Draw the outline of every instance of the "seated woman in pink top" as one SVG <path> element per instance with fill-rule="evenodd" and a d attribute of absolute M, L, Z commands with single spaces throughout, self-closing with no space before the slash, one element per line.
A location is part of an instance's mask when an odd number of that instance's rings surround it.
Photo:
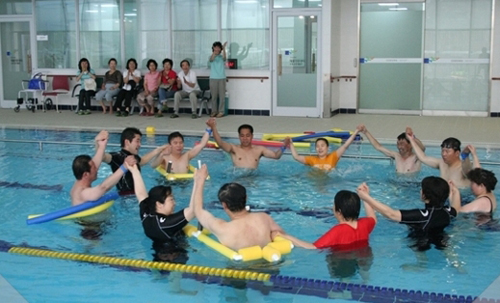
<path fill-rule="evenodd" d="M 157 70 L 158 65 L 156 61 L 152 59 L 147 61 L 147 65 L 149 72 L 145 74 L 144 79 L 143 91 L 137 96 L 137 100 L 140 105 L 144 107 L 145 111 L 142 112 L 141 116 L 154 116 L 154 99 L 158 94 L 159 82 L 160 78 L 160 74 Z"/>
<path fill-rule="evenodd" d="M 375 213 L 372 207 L 367 203 L 363 201 L 367 217 L 359 218 L 360 208 L 360 197 L 356 193 L 345 190 L 341 190 L 336 195 L 334 199 L 334 215 L 340 224 L 335 225 L 326 233 L 313 243 L 309 243 L 298 239 L 290 235 L 284 234 L 282 236 L 292 241 L 294 245 L 305 248 L 311 249 L 332 248 L 340 250 L 347 250 L 356 249 L 368 246 L 369 236 L 375 226 L 377 221 Z"/>

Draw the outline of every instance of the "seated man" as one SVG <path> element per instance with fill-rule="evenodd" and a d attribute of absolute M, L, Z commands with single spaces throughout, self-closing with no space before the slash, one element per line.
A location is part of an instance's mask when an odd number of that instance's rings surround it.
<path fill-rule="evenodd" d="M 263 146 L 256 146 L 252 145 L 253 135 L 253 126 L 246 124 L 241 125 L 238 129 L 240 144 L 238 145 L 228 143 L 223 140 L 218 132 L 215 118 L 210 118 L 206 123 L 213 131 L 213 136 L 220 148 L 231 155 L 232 162 L 235 167 L 252 169 L 256 169 L 262 156 L 273 159 L 280 159 L 285 148 L 285 146 L 275 152 Z"/>
<path fill-rule="evenodd" d="M 318 138 L 315 143 L 316 153 L 317 151 L 317 156 L 302 156 L 298 154 L 294 146 L 290 137 L 286 137 L 284 141 L 284 146 L 289 146 L 292 153 L 293 158 L 297 161 L 304 164 L 326 171 L 330 171 L 336 167 L 337 163 L 343 154 L 353 141 L 361 130 L 361 126 L 358 126 L 356 130 L 353 133 L 345 142 L 341 147 L 329 154 L 328 155 L 329 145 L 328 141 L 324 138 Z"/>
<path fill-rule="evenodd" d="M 335 196 L 333 209 L 335 218 L 338 220 L 339 224 L 335 225 L 326 233 L 313 243 L 309 243 L 298 239 L 289 235 L 281 235 L 292 241 L 294 245 L 309 249 L 322 248 L 332 248 L 344 250 L 356 249 L 368 246 L 369 236 L 376 224 L 376 216 L 372 207 L 364 201 L 364 205 L 367 217 L 359 218 L 360 208 L 360 198 L 356 193 L 345 190 L 341 190 Z"/>
<path fill-rule="evenodd" d="M 423 152 L 426 148 L 420 140 L 413 136 L 413 132 L 411 128 L 407 127 L 406 132 L 404 132 L 397 137 L 397 144 L 398 152 L 392 151 L 386 148 L 379 143 L 372 135 L 363 124 L 361 132 L 364 133 L 370 142 L 376 150 L 391 158 L 395 160 L 396 166 L 396 172 L 400 174 L 408 174 L 420 171 L 421 167 L 421 163 L 417 157 L 413 152 L 412 147 L 410 141 L 406 137 L 406 133 L 415 138 L 415 142 Z"/>
<path fill-rule="evenodd" d="M 166 171 L 169 162 L 172 162 L 171 170 L 167 173 L 177 173 L 181 174 L 189 172 L 189 162 L 199 154 L 206 145 L 210 137 L 211 129 L 207 129 L 199 144 L 196 145 L 185 153 L 184 150 L 184 136 L 179 132 L 173 132 L 168 137 L 168 143 L 161 155 L 151 162 L 151 166 L 155 168 L 160 164 Z"/>
<path fill-rule="evenodd" d="M 141 220 L 145 234 L 157 245 L 160 243 L 166 243 L 175 240 L 176 237 L 182 234 L 182 229 L 188 222 L 194 218 L 193 201 L 192 196 L 189 206 L 175 213 L 174 210 L 176 203 L 170 186 L 155 186 L 147 193 L 140 171 L 137 165 L 131 165 L 125 164 L 130 171 L 133 177 L 135 189 L 135 194 L 139 203 Z"/>
<path fill-rule="evenodd" d="M 197 116 L 197 107 L 198 97 L 201 93 L 201 90 L 199 86 L 197 81 L 197 77 L 194 71 L 190 69 L 190 64 L 188 60 L 184 60 L 180 63 L 182 71 L 178 73 L 177 83 L 178 87 L 182 86 L 182 90 L 175 92 L 174 99 L 174 114 L 171 115 L 171 118 L 175 118 L 179 117 L 179 104 L 182 98 L 189 97 L 191 105 L 191 112 L 192 110 L 191 118 L 196 120 Z"/>
<path fill-rule="evenodd" d="M 270 216 L 265 213 L 251 213 L 245 209 L 247 197 L 245 187 L 236 183 L 227 183 L 221 187 L 218 194 L 218 198 L 222 205 L 224 210 L 228 215 L 231 220 L 227 222 L 214 216 L 203 208 L 203 194 L 204 184 L 208 175 L 207 166 L 203 164 L 202 168 L 195 172 L 194 183 L 194 209 L 195 215 L 199 222 L 216 236 L 220 243 L 234 250 L 258 245 L 263 247 L 272 241 L 277 232 L 283 233 L 281 227 L 276 224 Z"/>
<path fill-rule="evenodd" d="M 447 207 L 444 205 L 450 193 L 450 188 L 447 182 L 439 177 L 432 176 L 422 179 L 421 199 L 425 204 L 425 209 L 399 210 L 392 209 L 391 207 L 380 202 L 371 197 L 369 193 L 369 187 L 364 183 L 358 187 L 357 192 L 360 198 L 384 216 L 391 220 L 405 224 L 411 228 L 410 237 L 417 239 L 416 247 L 420 250 L 426 250 L 430 248 L 430 244 L 434 244 L 438 248 L 442 248 L 446 245 L 443 241 L 444 237 L 444 228 L 450 224 L 452 218 L 456 217 L 457 213 L 456 209 L 452 207 Z"/>
<path fill-rule="evenodd" d="M 497 204 L 496 198 L 493 192 L 497 183 L 497 179 L 493 172 L 480 168 L 476 168 L 468 172 L 467 176 L 471 183 L 471 190 L 475 197 L 473 201 L 462 206 L 461 204 L 460 193 L 453 183 L 454 182 L 450 182 L 451 191 L 450 200 L 453 207 L 459 212 L 468 213 L 475 212 L 487 214 L 490 220 L 491 219 L 496 208 Z"/>
<path fill-rule="evenodd" d="M 411 144 L 416 155 L 421 162 L 429 166 L 440 170 L 440 176 L 447 181 L 453 181 L 456 186 L 460 188 L 465 188 L 470 186 L 470 182 L 465 175 L 471 170 L 472 165 L 469 159 L 470 148 L 466 147 L 461 155 L 460 148 L 461 143 L 458 139 L 451 137 L 444 140 L 441 145 L 441 159 L 426 156 L 418 144 L 412 133 L 407 133 L 407 137 Z"/>
<path fill-rule="evenodd" d="M 124 162 L 125 158 L 132 155 L 136 160 L 139 165 L 139 169 L 161 153 L 166 146 L 166 145 L 156 148 L 141 158 L 138 154 L 141 144 L 142 133 L 136 128 L 130 127 L 122 130 L 120 141 L 122 151 L 104 154 L 103 161 L 111 166 L 112 171 L 116 172 Z M 134 189 L 133 179 L 131 173 L 126 173 L 117 185 L 117 189 L 123 194 L 133 193 Z"/>
<path fill-rule="evenodd" d="M 103 195 L 120 180 L 127 170 L 123 165 L 100 184 L 92 188 L 92 182 L 97 179 L 97 173 L 102 160 L 108 139 L 108 131 L 102 131 L 96 136 L 95 140 L 97 144 L 96 153 L 92 159 L 87 155 L 80 155 L 75 158 L 72 165 L 72 169 L 76 180 L 70 192 L 71 200 L 73 206 L 81 204 L 85 202 L 99 199 Z M 136 162 L 134 158 L 131 156 L 124 160 L 130 164 L 132 164 Z"/>

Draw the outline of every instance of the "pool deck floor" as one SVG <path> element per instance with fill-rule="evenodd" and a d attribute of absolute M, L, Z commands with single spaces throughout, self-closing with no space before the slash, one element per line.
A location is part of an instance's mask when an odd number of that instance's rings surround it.
<path fill-rule="evenodd" d="M 352 131 L 359 124 L 364 123 L 370 132 L 382 143 L 395 143 L 395 138 L 404 131 L 407 126 L 411 127 L 418 138 L 427 144 L 439 146 L 442 140 L 448 137 L 457 137 L 462 143 L 462 148 L 467 144 L 472 144 L 478 147 L 500 148 L 500 118 L 482 117 L 441 117 L 365 114 L 340 114 L 325 119 L 311 118 L 283 117 L 249 116 L 229 116 L 217 119 L 218 130 L 225 137 L 237 137 L 237 127 L 244 123 L 253 125 L 255 132 L 255 138 L 259 139 L 263 133 L 300 133 L 304 131 L 326 131 L 332 128 L 339 128 Z M 54 110 L 46 112 L 41 111 L 31 112 L 22 107 L 20 112 L 16 113 L 11 109 L 0 109 L 0 128 L 30 128 L 95 131 L 105 129 L 111 132 L 120 132 L 126 127 L 136 127 L 145 132 L 147 127 L 154 127 L 157 134 L 167 134 L 173 131 L 179 131 L 187 135 L 199 135 L 206 127 L 207 116 L 192 120 L 189 114 L 181 114 L 179 118 L 173 119 L 169 118 L 170 114 L 166 114 L 164 118 L 142 117 L 137 114 L 127 117 L 116 117 L 108 114 L 104 115 L 100 112 L 94 112 L 90 115 L 80 116 L 71 111 L 67 110 L 58 113 Z M 500 276 L 485 291 L 480 297 L 500 299 Z M 11 296 L 22 303 L 23 299 L 9 288 Z M 9 287 L 5 283 L 0 283 L 0 289 Z"/>
<path fill-rule="evenodd" d="M 456 137 L 461 141 L 463 146 L 467 144 L 473 144 L 478 147 L 500 147 L 500 118 L 482 117 L 441 117 L 367 114 L 339 114 L 329 118 L 322 119 L 316 118 L 282 117 L 252 116 L 228 116 L 217 119 L 218 130 L 223 136 L 232 137 L 237 137 L 237 127 L 245 123 L 253 125 L 256 140 L 264 133 L 300 133 L 304 131 L 326 131 L 332 128 L 339 128 L 352 131 L 360 123 L 365 124 L 374 137 L 378 138 L 382 143 L 386 142 L 395 143 L 395 138 L 404 131 L 407 126 L 411 127 L 418 138 L 429 145 L 440 145 L 441 141 L 448 137 Z M 16 113 L 11 109 L 0 109 L 0 127 L 15 128 L 35 128 L 81 130 L 96 130 L 104 129 L 115 132 L 120 132 L 126 127 L 134 126 L 144 132 L 148 126 L 153 126 L 158 134 L 165 134 L 174 131 L 179 131 L 188 135 L 197 135 L 205 129 L 208 116 L 205 115 L 197 119 L 193 119 L 187 114 L 181 114 L 179 118 L 171 119 L 168 114 L 161 118 L 139 116 L 137 113 L 128 117 L 118 117 L 94 111 L 91 115 L 79 116 L 68 110 L 58 113 L 54 110 L 46 112 L 41 111 L 31 112 L 22 107 L 20 112 Z"/>

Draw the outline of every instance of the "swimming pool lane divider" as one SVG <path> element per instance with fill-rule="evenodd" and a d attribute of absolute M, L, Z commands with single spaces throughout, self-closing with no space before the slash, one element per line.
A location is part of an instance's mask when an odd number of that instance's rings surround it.
<path fill-rule="evenodd" d="M 62 252 L 34 248 L 18 247 L 12 247 L 6 252 L 18 254 L 41 257 L 61 259 L 111 265 L 133 267 L 147 269 L 153 269 L 198 274 L 208 276 L 213 276 L 246 280 L 269 281 L 271 276 L 270 274 L 249 271 L 228 269 L 193 265 L 151 261 L 113 257 L 74 253 Z"/>
<path fill-rule="evenodd" d="M 449 302 L 470 303 L 474 302 L 485 303 L 500 303 L 500 300 L 479 298 L 470 296 L 460 296 L 447 294 L 400 289 L 324 280 L 301 278 L 241 270 L 219 268 L 203 266 L 161 262 L 93 255 L 53 251 L 45 249 L 13 246 L 4 241 L 0 241 L 0 250 L 15 254 L 87 262 L 122 267 L 129 267 L 143 269 L 152 269 L 173 272 L 181 272 L 185 278 L 192 278 L 199 281 L 211 284 L 231 285 L 230 279 L 246 280 L 246 287 L 258 290 L 264 290 L 334 299 L 354 300 L 364 302 L 395 302 L 399 301 L 412 302 Z"/>

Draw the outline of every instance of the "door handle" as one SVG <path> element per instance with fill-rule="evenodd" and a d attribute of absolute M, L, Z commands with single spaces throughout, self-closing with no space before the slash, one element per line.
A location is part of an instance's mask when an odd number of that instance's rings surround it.
<path fill-rule="evenodd" d="M 278 67 L 277 65 L 278 71 L 278 76 L 281 76 L 282 74 L 282 54 L 278 54 L 278 61 L 277 63 Z"/>
<path fill-rule="evenodd" d="M 314 52 L 312 55 L 312 72 L 314 73 L 316 70 L 316 55 Z"/>
<path fill-rule="evenodd" d="M 31 55 L 29 54 L 27 54 L 27 70 L 30 75 L 31 75 L 32 71 L 32 66 Z"/>

